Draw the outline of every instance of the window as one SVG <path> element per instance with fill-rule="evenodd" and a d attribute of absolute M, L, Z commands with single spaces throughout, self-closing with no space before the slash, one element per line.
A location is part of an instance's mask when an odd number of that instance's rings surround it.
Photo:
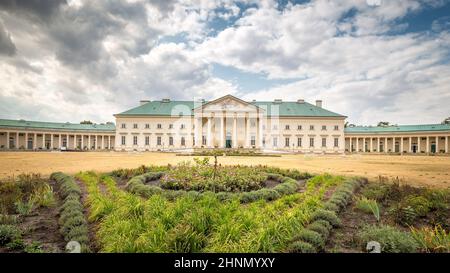
<path fill-rule="evenodd" d="M 126 128 L 126 124 L 124 123 L 122 123 L 121 126 L 122 129 L 125 129 Z"/>
<path fill-rule="evenodd" d="M 149 129 L 150 128 L 150 124 L 145 124 L 145 129 Z"/>
<path fill-rule="evenodd" d="M 290 130 L 290 126 L 289 125 L 285 125 L 285 130 Z"/>
<path fill-rule="evenodd" d="M 121 145 L 126 145 L 126 136 L 121 136 Z"/>
<path fill-rule="evenodd" d="M 180 128 L 183 129 L 185 129 L 185 124 L 181 124 Z"/>
<path fill-rule="evenodd" d="M 185 146 L 185 137 L 181 137 L 181 146 Z"/>
<path fill-rule="evenodd" d="M 149 136 L 145 136 L 145 145 L 147 145 L 148 146 L 150 141 L 150 137 Z"/>
<path fill-rule="evenodd" d="M 298 125 L 297 129 L 300 130 L 302 130 L 302 125 Z"/>
<path fill-rule="evenodd" d="M 206 145 L 206 136 L 203 135 L 202 138 L 202 145 Z"/>
<path fill-rule="evenodd" d="M 334 128 L 335 131 L 338 131 L 339 130 L 339 126 L 337 125 L 335 125 Z"/>
<path fill-rule="evenodd" d="M 310 139 L 310 147 L 314 147 L 314 139 L 312 136 Z"/>
<path fill-rule="evenodd" d="M 339 138 L 334 138 L 334 147 L 339 147 Z"/>
<path fill-rule="evenodd" d="M 273 146 L 276 147 L 277 147 L 277 137 L 274 137 L 273 140 Z"/>
<path fill-rule="evenodd" d="M 195 146 L 195 136 L 193 136 L 192 141 L 193 139 L 192 145 Z"/>
<path fill-rule="evenodd" d="M 299 137 L 297 139 L 297 145 L 298 147 L 302 147 L 302 139 L 303 138 Z"/>
<path fill-rule="evenodd" d="M 169 124 L 169 129 L 173 129 L 173 124 Z"/>
<path fill-rule="evenodd" d="M 289 144 L 290 138 L 286 137 L 285 140 L 285 147 L 289 147 L 290 143 Z"/>
<path fill-rule="evenodd" d="M 310 129 L 311 131 L 314 130 L 314 125 L 310 125 Z"/>
<path fill-rule="evenodd" d="M 327 126 L 326 125 L 322 125 L 322 131 L 326 131 L 327 130 Z"/>
<path fill-rule="evenodd" d="M 136 124 L 133 124 L 133 129 L 138 129 L 138 124 L 134 123 Z"/>
<path fill-rule="evenodd" d="M 137 136 L 133 136 L 133 145 L 137 145 L 138 143 L 138 137 Z"/>
<path fill-rule="evenodd" d="M 326 147 L 327 145 L 327 139 L 326 138 L 322 138 L 322 147 Z"/>
<path fill-rule="evenodd" d="M 161 142 L 162 142 L 161 136 L 158 136 L 157 139 L 157 145 L 160 146 L 161 146 Z"/>
<path fill-rule="evenodd" d="M 173 146 L 173 138 L 171 135 L 169 138 L 169 145 L 172 146 Z"/>
<path fill-rule="evenodd" d="M 256 146 L 256 137 L 255 136 L 251 136 L 251 144 L 250 142 L 251 146 Z"/>
<path fill-rule="evenodd" d="M 162 127 L 162 125 L 161 124 L 157 124 L 157 129 L 161 129 Z"/>

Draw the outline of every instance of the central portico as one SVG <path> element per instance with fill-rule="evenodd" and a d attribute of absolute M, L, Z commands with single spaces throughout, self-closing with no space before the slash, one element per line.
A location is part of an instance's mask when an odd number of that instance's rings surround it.
<path fill-rule="evenodd" d="M 265 110 L 257 106 L 232 96 L 228 95 L 204 104 L 200 102 L 198 107 L 194 108 L 194 136 L 196 148 L 262 148 L 262 130 Z"/>

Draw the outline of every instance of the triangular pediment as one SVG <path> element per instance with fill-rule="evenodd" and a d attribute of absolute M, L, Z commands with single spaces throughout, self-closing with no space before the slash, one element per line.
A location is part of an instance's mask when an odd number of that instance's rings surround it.
<path fill-rule="evenodd" d="M 260 112 L 263 110 L 258 107 L 254 105 L 231 95 L 227 95 L 209 102 L 195 109 L 196 112 L 202 110 L 203 112 L 218 111 L 242 112 Z"/>

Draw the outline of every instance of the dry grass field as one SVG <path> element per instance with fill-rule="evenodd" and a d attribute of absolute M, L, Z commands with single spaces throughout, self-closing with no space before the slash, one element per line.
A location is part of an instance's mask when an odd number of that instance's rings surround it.
<path fill-rule="evenodd" d="M 405 183 L 443 188 L 450 187 L 450 157 L 424 156 L 400 156 L 366 155 L 317 156 L 307 155 L 284 155 L 280 157 L 221 157 L 218 162 L 222 164 L 269 165 L 285 168 L 294 168 L 315 173 L 328 173 L 344 175 L 356 175 L 365 176 L 372 180 L 378 180 L 379 175 L 391 178 L 398 178 Z M 48 175 L 55 171 L 61 171 L 73 174 L 80 171 L 91 170 L 106 172 L 119 168 L 133 168 L 142 165 L 158 165 L 175 164 L 181 161 L 192 160 L 193 157 L 179 156 L 169 153 L 129 153 L 107 152 L 0 152 L 0 178 L 16 175 L 22 173 L 38 172 L 44 175 Z"/>

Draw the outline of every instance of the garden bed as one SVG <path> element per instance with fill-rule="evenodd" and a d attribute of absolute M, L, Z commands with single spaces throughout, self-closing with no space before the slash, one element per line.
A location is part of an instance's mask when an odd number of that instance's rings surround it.
<path fill-rule="evenodd" d="M 369 241 L 376 241 L 380 243 L 382 252 L 450 252 L 450 189 L 446 190 L 429 189 L 412 187 L 407 185 L 400 185 L 398 181 L 390 183 L 385 182 L 371 183 L 356 193 L 348 207 L 340 216 L 342 226 L 334 230 L 326 247 L 329 252 L 366 252 L 366 246 Z"/>

